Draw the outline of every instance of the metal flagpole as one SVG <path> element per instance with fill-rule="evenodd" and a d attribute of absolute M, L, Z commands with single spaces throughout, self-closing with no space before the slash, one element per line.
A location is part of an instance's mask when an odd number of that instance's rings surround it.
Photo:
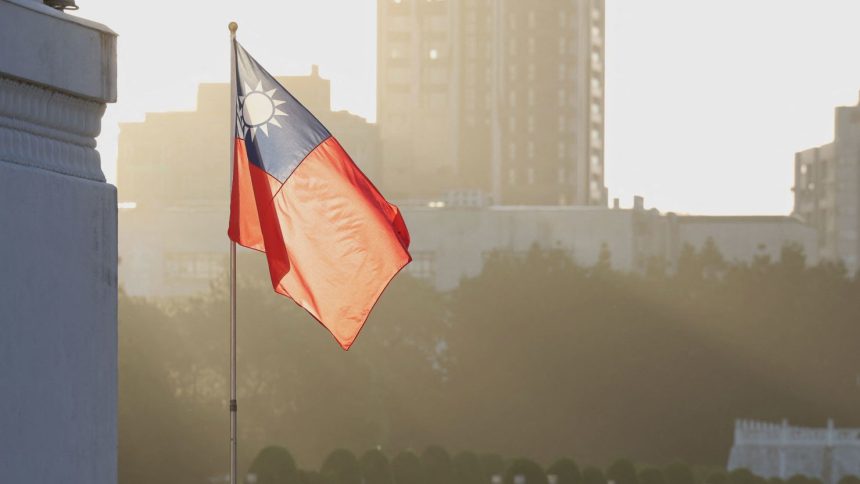
<path fill-rule="evenodd" d="M 229 403 L 230 419 L 230 484 L 237 484 L 237 392 L 236 363 L 237 359 L 236 338 L 236 243 L 230 239 L 230 266 L 229 275 L 230 305 L 229 311 L 230 369 L 230 399 Z M 231 90 L 229 98 L 231 105 L 230 159 L 229 168 L 230 189 L 232 189 L 232 180 L 235 151 L 236 125 L 237 120 L 236 89 L 236 60 L 235 37 L 238 26 L 236 22 L 230 22 L 228 28 L 230 32 L 231 70 Z"/>

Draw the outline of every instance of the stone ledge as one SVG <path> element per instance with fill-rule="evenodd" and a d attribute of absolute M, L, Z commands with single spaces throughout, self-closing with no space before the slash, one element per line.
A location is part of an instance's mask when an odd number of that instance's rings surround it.
<path fill-rule="evenodd" d="M 105 108 L 104 104 L 53 91 L 49 89 L 0 76 L 0 161 L 30 166 L 71 176 L 104 182 L 105 178 L 101 170 L 99 154 L 96 150 L 95 138 L 100 132 L 101 117 Z"/>
<path fill-rule="evenodd" d="M 34 0 L 0 0 L 0 44 L 2 51 L 0 58 L 0 75 L 44 86 L 79 97 L 103 103 L 116 101 L 116 34 L 103 25 L 59 12 Z"/>

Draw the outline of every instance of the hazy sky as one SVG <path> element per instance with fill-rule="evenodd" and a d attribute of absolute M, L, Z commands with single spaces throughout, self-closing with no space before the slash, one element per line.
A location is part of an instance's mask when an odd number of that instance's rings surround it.
<path fill-rule="evenodd" d="M 621 197 L 623 206 L 630 206 L 633 193 L 645 196 L 647 206 L 669 211 L 709 214 L 728 213 L 789 213 L 792 204 L 793 152 L 831 141 L 834 105 L 856 105 L 860 88 L 860 65 L 855 54 L 860 43 L 860 2 L 853 0 L 607 0 L 607 70 L 606 182 L 612 197 Z M 227 82 L 229 73 L 228 21 L 238 21 L 240 42 L 273 74 L 308 74 L 311 64 L 319 64 L 323 76 L 332 79 L 333 106 L 375 120 L 375 0 L 309 0 L 179 1 L 151 0 L 141 3 L 110 0 L 78 0 L 79 15 L 104 23 L 119 33 L 119 103 L 108 108 L 99 142 L 105 174 L 114 182 L 118 122 L 142 120 L 145 112 L 193 110 L 198 82 Z"/>

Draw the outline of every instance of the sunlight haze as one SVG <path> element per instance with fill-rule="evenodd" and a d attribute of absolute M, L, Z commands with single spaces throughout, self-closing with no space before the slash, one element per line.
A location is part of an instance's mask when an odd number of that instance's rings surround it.
<path fill-rule="evenodd" d="M 708 214 L 785 214 L 791 212 L 794 152 L 832 141 L 833 107 L 856 104 L 860 88 L 860 65 L 853 58 L 854 47 L 860 44 L 860 31 L 856 27 L 860 4 L 852 1 L 709 1 L 665 0 L 645 2 L 608 0 L 606 20 L 607 68 L 606 183 L 611 198 L 620 197 L 622 206 L 631 206 L 633 194 L 644 195 L 647 206 L 669 211 Z M 375 121 L 376 41 L 376 0 L 349 0 L 213 2 L 153 0 L 134 10 L 127 2 L 81 0 L 81 15 L 108 25 L 119 33 L 119 103 L 108 108 L 99 142 L 107 180 L 116 182 L 116 140 L 119 122 L 142 120 L 145 112 L 193 110 L 198 82 L 227 82 L 229 69 L 227 22 L 239 22 L 238 39 L 275 75 L 305 75 L 317 63 L 322 76 L 332 80 L 332 105 Z"/>

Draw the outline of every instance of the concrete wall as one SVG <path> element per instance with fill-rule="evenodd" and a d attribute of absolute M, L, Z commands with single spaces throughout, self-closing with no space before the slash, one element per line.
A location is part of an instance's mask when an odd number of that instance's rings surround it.
<path fill-rule="evenodd" d="M 606 244 L 611 254 L 613 268 L 624 271 L 634 270 L 634 234 L 633 211 L 583 207 L 511 207 L 501 206 L 484 209 L 427 209 L 403 208 L 403 216 L 410 231 L 412 243 L 409 249 L 415 260 L 405 269 L 418 277 L 427 278 L 439 289 L 446 290 L 456 287 L 463 277 L 474 277 L 480 273 L 485 256 L 491 251 L 497 249 L 525 252 L 535 245 L 545 248 L 561 249 L 569 253 L 576 262 L 582 265 L 592 265 L 597 261 L 602 245 Z"/>
<path fill-rule="evenodd" d="M 677 218 L 678 228 L 678 235 L 681 245 L 688 244 L 698 249 L 702 248 L 708 239 L 712 239 L 726 260 L 735 263 L 748 263 L 757 257 L 769 257 L 771 261 L 778 262 L 783 247 L 791 244 L 796 245 L 803 249 L 809 265 L 815 265 L 819 261 L 817 233 L 815 229 L 792 217 L 778 216 L 682 216 Z"/>
<path fill-rule="evenodd" d="M 0 412 L 0 482 L 51 482 L 102 484 L 116 483 L 117 334 L 116 329 L 116 190 L 105 182 L 95 144 L 106 102 L 115 101 L 115 34 L 103 26 L 65 15 L 32 0 L 0 0 L 0 231 Z"/>
<path fill-rule="evenodd" d="M 749 263 L 756 257 L 767 256 L 776 263 L 785 244 L 797 244 L 806 252 L 808 265 L 818 263 L 816 230 L 794 218 L 786 216 L 707 217 L 664 215 L 655 210 L 560 206 L 510 206 L 434 208 L 402 205 L 402 211 L 411 235 L 410 251 L 414 260 L 406 269 L 409 274 L 428 280 L 440 291 L 456 288 L 464 277 L 476 277 L 481 271 L 486 257 L 492 250 L 506 250 L 525 253 L 534 245 L 566 251 L 580 266 L 591 266 L 597 261 L 604 243 L 609 250 L 613 269 L 625 272 L 644 271 L 652 258 L 661 259 L 674 269 L 685 244 L 700 249 L 711 238 L 728 262 Z M 122 232 L 120 239 L 121 260 L 120 270 L 124 288 L 129 294 L 153 297 L 185 296 L 206 293 L 225 267 L 227 246 L 224 237 L 227 214 L 223 207 L 210 206 L 158 208 L 139 206 L 121 213 Z"/>

